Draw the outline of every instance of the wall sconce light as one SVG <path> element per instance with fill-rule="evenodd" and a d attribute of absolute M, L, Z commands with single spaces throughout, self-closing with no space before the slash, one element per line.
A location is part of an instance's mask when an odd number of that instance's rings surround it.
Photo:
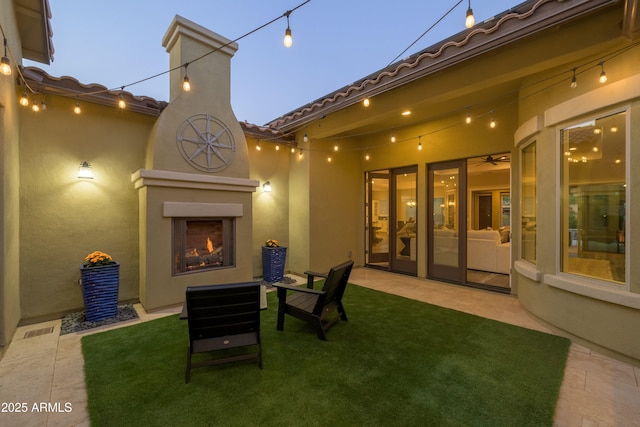
<path fill-rule="evenodd" d="M 266 181 L 263 185 L 263 192 L 272 192 L 272 187 L 270 183 L 270 181 Z"/>
<path fill-rule="evenodd" d="M 80 165 L 78 172 L 78 178 L 83 179 L 93 179 L 94 177 L 91 165 L 86 161 L 83 161 Z"/>

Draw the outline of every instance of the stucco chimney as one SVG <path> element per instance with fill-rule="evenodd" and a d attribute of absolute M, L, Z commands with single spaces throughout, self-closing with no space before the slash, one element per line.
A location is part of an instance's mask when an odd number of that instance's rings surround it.
<path fill-rule="evenodd" d="M 238 44 L 224 37 L 180 16 L 176 15 L 162 40 L 162 45 L 170 55 L 170 69 L 175 70 L 170 73 L 170 101 L 174 101 L 183 91 L 182 85 L 186 71 L 194 85 L 194 89 L 208 97 L 220 97 L 220 101 L 230 104 L 230 92 L 229 88 L 230 76 L 230 61 L 238 48 Z M 189 64 L 185 70 L 184 64 Z"/>

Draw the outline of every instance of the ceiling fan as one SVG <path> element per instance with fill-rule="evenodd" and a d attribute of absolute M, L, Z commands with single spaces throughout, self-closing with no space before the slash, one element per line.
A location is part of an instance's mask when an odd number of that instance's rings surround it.
<path fill-rule="evenodd" d="M 510 162 L 510 158 L 506 155 L 502 155 L 497 157 L 494 157 L 490 155 L 489 155 L 481 160 L 486 163 L 490 163 L 496 166 L 498 162 Z"/>

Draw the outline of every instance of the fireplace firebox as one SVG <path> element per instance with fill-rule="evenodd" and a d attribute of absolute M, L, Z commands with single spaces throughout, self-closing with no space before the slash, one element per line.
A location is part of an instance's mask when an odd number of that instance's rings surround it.
<path fill-rule="evenodd" d="M 235 234 L 235 218 L 173 218 L 173 257 L 174 263 L 173 276 L 209 270 L 235 266 L 235 250 L 234 246 Z"/>

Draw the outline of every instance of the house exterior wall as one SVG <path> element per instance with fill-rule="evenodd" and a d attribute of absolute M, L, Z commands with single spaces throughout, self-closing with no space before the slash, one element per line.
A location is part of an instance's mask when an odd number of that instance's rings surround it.
<path fill-rule="evenodd" d="M 96 250 L 104 251 L 120 263 L 120 280 L 119 297 L 122 301 L 138 299 L 138 199 L 129 175 L 144 164 L 147 137 L 156 118 L 144 115 L 89 103 L 81 103 L 82 113 L 76 116 L 72 111 L 75 99 L 47 95 L 48 110 L 36 114 L 27 108 L 20 108 L 20 172 L 20 280 L 22 320 L 27 321 L 57 317 L 83 307 L 81 290 L 78 282 L 80 275 L 79 269 L 86 255 Z M 81 180 L 77 178 L 79 164 L 86 160 L 92 165 L 95 178 L 91 180 Z"/>
<path fill-rule="evenodd" d="M 260 141 L 261 151 L 255 149 L 259 141 L 247 138 L 249 156 L 250 172 L 250 178 L 258 181 L 260 185 L 253 195 L 253 217 L 252 266 L 253 277 L 258 277 L 262 275 L 262 248 L 268 238 L 278 240 L 279 244 L 287 247 L 288 255 L 285 267 L 285 272 L 290 270 L 290 257 L 298 252 L 298 247 L 291 247 L 289 225 L 289 200 L 291 196 L 289 188 L 289 174 L 290 164 L 298 155 L 291 152 L 288 146 L 282 146 L 276 151 L 276 143 Z M 272 192 L 264 192 L 262 185 L 267 181 L 271 182 Z"/>
<path fill-rule="evenodd" d="M 604 86 L 597 81 L 598 72 L 591 72 L 588 77 L 579 78 L 576 89 L 570 89 L 568 83 L 549 88 L 540 94 L 525 96 L 519 108 L 529 116 L 520 117 L 521 123 L 531 120 L 538 123 L 536 131 L 515 142 L 520 145 L 534 139 L 537 145 L 538 159 L 537 185 L 538 189 L 538 251 L 537 262 L 534 268 L 537 274 L 531 275 L 524 261 L 517 261 L 515 273 L 512 278 L 517 284 L 519 300 L 531 313 L 559 329 L 589 344 L 635 360 L 640 359 L 640 345 L 636 338 L 636 326 L 640 324 L 640 269 L 636 263 L 630 262 L 639 234 L 633 216 L 640 207 L 638 192 L 640 175 L 632 160 L 640 158 L 640 150 L 635 142 L 640 136 L 640 89 L 638 91 L 640 54 L 635 52 L 618 61 L 614 60 L 606 63 L 607 75 L 616 77 Z M 628 130 L 629 150 L 627 158 L 629 196 L 627 200 L 628 234 L 626 247 L 627 257 L 627 283 L 622 285 L 607 285 L 558 272 L 561 255 L 558 234 L 560 229 L 559 160 L 560 152 L 559 129 L 571 123 L 627 108 L 629 126 Z M 595 60 L 591 55 L 577 60 L 584 63 Z M 540 81 L 545 75 L 535 75 L 530 80 Z M 627 45 L 626 41 L 618 39 L 618 48 Z M 515 208 L 514 217 L 519 217 L 519 209 Z M 553 69 L 544 74 L 553 74 L 558 71 Z"/>
<path fill-rule="evenodd" d="M 21 318 L 20 301 L 20 240 L 19 236 L 20 222 L 19 193 L 20 177 L 19 160 L 20 123 L 17 98 L 15 89 L 16 79 L 12 76 L 0 76 L 0 209 L 3 215 L 0 225 L 0 357 L 11 340 Z M 9 48 L 13 52 L 21 52 L 19 33 L 14 20 L 15 14 L 12 1 L 1 1 L 0 6 L 0 22 L 5 33 Z"/>

